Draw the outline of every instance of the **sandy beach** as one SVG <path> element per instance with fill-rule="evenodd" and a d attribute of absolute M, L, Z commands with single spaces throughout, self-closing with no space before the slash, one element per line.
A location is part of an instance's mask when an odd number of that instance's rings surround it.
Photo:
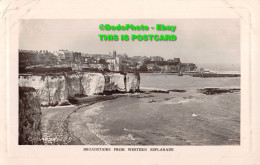
<path fill-rule="evenodd" d="M 73 132 L 71 131 L 71 127 L 77 125 L 77 121 L 81 118 L 75 119 L 75 117 L 71 119 L 71 115 L 75 113 L 77 113 L 76 117 L 77 116 L 83 111 L 85 106 L 86 107 L 92 105 L 98 102 L 102 102 L 108 100 L 114 99 L 120 97 L 120 95 L 115 95 L 117 96 L 95 96 L 77 99 L 79 104 L 75 105 L 61 106 L 42 108 L 42 118 L 41 122 L 42 128 L 43 141 L 45 145 L 68 145 L 66 144 L 75 145 L 80 145 L 85 144 L 87 143 L 82 143 L 80 139 L 76 136 L 75 135 L 75 131 Z M 80 131 L 76 131 L 77 135 Z M 98 144 L 102 143 L 99 140 Z M 84 103 L 85 104 L 81 104 L 79 103 Z M 83 124 L 85 123 L 81 123 L 79 124 Z M 83 136 L 87 136 L 89 135 L 85 135 Z M 96 137 L 93 138 L 96 139 Z"/>

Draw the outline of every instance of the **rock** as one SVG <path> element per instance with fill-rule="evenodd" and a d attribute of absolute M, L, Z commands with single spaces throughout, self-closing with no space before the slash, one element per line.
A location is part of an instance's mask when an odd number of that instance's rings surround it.
<path fill-rule="evenodd" d="M 185 90 L 174 89 L 170 90 L 152 90 L 148 92 L 157 93 L 163 93 L 176 92 L 182 92 L 180 93 L 185 92 L 187 91 Z"/>
<path fill-rule="evenodd" d="M 83 97 L 79 98 L 75 97 L 76 98 L 70 98 L 69 101 L 71 104 L 81 105 L 79 104 L 91 104 L 102 101 L 111 100 L 122 96 L 118 95 L 108 95 L 110 96 L 104 95 L 94 95 L 96 96 Z"/>
<path fill-rule="evenodd" d="M 48 85 L 47 76 L 43 75 L 22 75 L 24 76 L 19 76 L 19 86 L 22 87 L 31 87 L 35 89 L 37 94 L 38 94 L 40 101 L 41 106 L 49 106 L 50 100 L 49 96 L 49 92 Z"/>
<path fill-rule="evenodd" d="M 31 87 L 35 88 L 36 92 L 39 97 L 41 106 L 49 106 L 64 105 L 68 103 L 67 101 L 76 97 L 85 97 L 89 95 L 108 94 L 120 93 L 133 92 L 139 91 L 140 81 L 140 77 L 138 73 L 130 73 L 126 75 L 118 73 L 108 73 L 86 72 L 70 72 L 66 73 L 33 75 L 35 74 L 25 75 L 19 75 L 19 87 Z"/>
<path fill-rule="evenodd" d="M 169 98 L 168 98 L 163 99 L 167 101 L 173 99 L 175 97 L 171 97 Z"/>
<path fill-rule="evenodd" d="M 61 106 L 71 105 L 71 104 L 68 100 L 66 100 L 62 102 L 58 105 Z"/>
<path fill-rule="evenodd" d="M 239 89 L 234 89 L 236 88 L 232 89 L 227 89 L 213 88 L 206 88 L 202 89 L 198 89 L 198 92 L 201 93 L 208 95 L 213 95 L 227 93 L 231 93 L 238 92 L 241 90 Z"/>
<path fill-rule="evenodd" d="M 82 75 L 81 75 L 78 73 L 68 73 L 70 74 L 65 74 L 68 95 L 69 98 L 72 98 L 79 95 L 83 95 L 84 92 L 82 82 Z"/>
<path fill-rule="evenodd" d="M 104 93 L 113 91 L 126 92 L 125 79 L 125 75 L 118 73 L 104 73 L 105 83 Z"/>
<path fill-rule="evenodd" d="M 28 76 L 19 76 L 19 86 L 24 87 L 30 87 L 35 88 L 38 95 L 40 99 L 40 102 L 41 106 L 53 106 L 58 105 L 66 100 L 67 100 L 68 96 L 66 86 L 66 80 L 64 76 L 65 75 L 30 75 Z"/>
<path fill-rule="evenodd" d="M 195 97 L 193 96 L 187 96 L 183 97 L 183 99 L 193 99 Z"/>
<path fill-rule="evenodd" d="M 47 88 L 49 91 L 49 105 L 54 106 L 59 105 L 67 100 L 68 96 L 66 86 L 66 80 L 64 75 L 55 75 L 51 76 L 47 76 Z"/>
<path fill-rule="evenodd" d="M 148 102 L 149 103 L 157 102 L 153 99 Z"/>
<path fill-rule="evenodd" d="M 83 94 L 86 95 L 93 95 L 101 93 L 103 93 L 105 86 L 105 80 L 104 76 L 100 73 L 83 73 L 81 82 L 83 87 Z"/>
<path fill-rule="evenodd" d="M 140 75 L 137 73 L 127 73 L 126 76 L 126 92 L 135 92 L 140 91 L 139 86 L 140 88 Z"/>
<path fill-rule="evenodd" d="M 19 145 L 36 145 L 43 144 L 42 138 L 41 125 L 41 111 L 40 100 L 36 91 L 34 88 L 24 87 L 19 87 Z"/>
<path fill-rule="evenodd" d="M 240 74 L 231 74 L 227 73 L 229 74 L 217 73 L 196 73 L 191 75 L 192 77 L 196 77 L 209 78 L 214 77 L 240 77 Z"/>
<path fill-rule="evenodd" d="M 186 90 L 174 89 L 170 90 L 167 91 L 171 92 L 180 92 L 181 93 L 186 92 Z"/>
<path fill-rule="evenodd" d="M 169 93 L 169 91 L 157 90 L 152 90 L 148 92 L 155 93 Z"/>

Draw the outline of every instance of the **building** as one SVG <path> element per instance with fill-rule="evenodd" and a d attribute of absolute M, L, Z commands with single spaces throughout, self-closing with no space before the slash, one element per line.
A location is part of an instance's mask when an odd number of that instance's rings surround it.
<path fill-rule="evenodd" d="M 81 64 L 83 60 L 83 59 L 80 52 L 74 52 L 73 55 L 73 62 L 79 64 Z"/>
<path fill-rule="evenodd" d="M 173 72 L 178 72 L 179 69 L 179 65 L 168 65 L 168 71 Z"/>
<path fill-rule="evenodd" d="M 181 63 L 180 67 L 181 69 L 181 71 L 186 72 L 196 71 L 197 67 L 194 63 Z"/>
<path fill-rule="evenodd" d="M 155 64 L 148 64 L 146 65 L 147 67 L 148 72 L 149 71 L 153 71 L 155 66 Z"/>
<path fill-rule="evenodd" d="M 19 66 L 23 67 L 35 65 L 53 65 L 57 64 L 58 60 L 58 56 L 56 56 L 52 53 L 45 50 L 38 51 L 28 50 L 19 50 Z"/>
<path fill-rule="evenodd" d="M 164 61 L 164 58 L 159 56 L 150 56 L 150 60 L 153 61 L 157 62 L 160 61 Z"/>
<path fill-rule="evenodd" d="M 93 69 L 103 70 L 108 69 L 108 64 L 93 63 L 85 63 L 81 65 L 81 68 L 84 69 L 92 69 L 95 68 Z"/>
<path fill-rule="evenodd" d="M 180 58 L 175 58 L 173 59 L 169 59 L 166 61 L 170 64 L 177 64 L 181 63 Z"/>

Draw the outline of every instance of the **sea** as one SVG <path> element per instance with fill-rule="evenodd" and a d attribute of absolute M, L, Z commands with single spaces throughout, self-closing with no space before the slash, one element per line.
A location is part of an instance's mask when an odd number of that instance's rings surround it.
<path fill-rule="evenodd" d="M 198 89 L 203 89 L 208 87 L 221 88 L 236 88 L 240 89 L 240 77 L 228 77 L 208 78 L 192 77 L 188 75 L 180 76 L 169 74 L 141 73 L 141 80 L 140 89 L 148 92 L 137 94 L 133 94 L 120 97 L 116 99 L 98 103 L 85 107 L 81 111 L 80 119 L 84 124 L 80 124 L 81 128 L 89 132 L 99 140 L 92 138 L 90 144 L 127 145 L 240 145 L 240 92 L 218 94 L 214 95 L 208 95 L 198 92 Z M 153 90 L 171 90 L 173 89 L 184 90 L 187 92 L 153 93 L 148 91 Z M 87 143 L 90 140 L 84 139 Z"/>

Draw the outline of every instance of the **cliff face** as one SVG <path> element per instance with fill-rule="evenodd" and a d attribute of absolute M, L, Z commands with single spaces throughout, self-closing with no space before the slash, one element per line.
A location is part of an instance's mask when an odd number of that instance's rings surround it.
<path fill-rule="evenodd" d="M 125 92 L 126 91 L 125 88 L 125 75 L 118 73 L 105 73 L 104 75 L 105 79 L 105 83 L 104 92 L 108 92 L 115 91 Z"/>
<path fill-rule="evenodd" d="M 20 87 L 19 90 L 19 145 L 22 145 L 43 144 L 42 140 L 41 125 L 41 112 L 40 101 L 38 95 L 35 90 L 36 89 L 24 87 Z"/>
<path fill-rule="evenodd" d="M 41 105 L 46 106 L 44 105 L 49 105 L 50 101 L 49 97 L 49 93 L 47 77 L 45 76 L 41 76 L 35 75 L 33 76 L 19 76 L 19 86 L 22 87 L 31 87 L 37 90 L 36 91 L 36 92 L 39 97 Z"/>
<path fill-rule="evenodd" d="M 68 97 L 72 97 L 72 98 L 78 95 L 82 95 L 83 93 L 82 78 L 83 77 L 78 75 L 80 74 L 76 73 L 71 73 L 73 74 L 67 74 L 65 75 L 68 94 Z"/>
<path fill-rule="evenodd" d="M 136 73 L 127 73 L 125 80 L 126 82 L 126 91 L 129 92 L 135 92 L 140 90 L 140 75 Z"/>
<path fill-rule="evenodd" d="M 81 95 L 91 95 L 100 94 L 108 92 L 134 92 L 139 90 L 140 81 L 140 77 L 138 73 L 129 73 L 125 75 L 118 73 L 90 73 L 77 72 L 73 73 L 66 73 L 58 75 L 19 75 L 19 86 L 24 87 L 32 87 L 36 89 L 36 92 L 40 99 L 41 106 L 60 105 L 68 102 L 68 98 L 72 98 Z"/>
<path fill-rule="evenodd" d="M 50 76 L 40 75 L 42 76 L 35 75 L 32 75 L 28 76 L 19 76 L 19 86 L 22 87 L 32 87 L 37 90 L 36 91 L 36 92 L 40 99 L 41 106 L 57 105 L 62 103 L 66 101 L 68 97 L 67 91 L 66 88 L 66 84 L 65 77 L 61 75 L 56 76 Z"/>
<path fill-rule="evenodd" d="M 68 93 L 66 89 L 66 81 L 65 76 L 58 75 L 60 76 L 48 76 L 46 80 L 47 80 L 47 84 L 46 85 L 48 90 L 47 93 L 49 94 L 49 98 L 46 99 L 49 99 L 49 105 L 58 105 L 65 102 L 66 101 L 68 97 Z"/>
<path fill-rule="evenodd" d="M 82 77 L 82 81 L 80 82 L 82 82 L 83 90 L 83 94 L 88 95 L 93 95 L 103 93 L 105 84 L 105 80 L 104 76 L 100 73 L 83 73 Z"/>

